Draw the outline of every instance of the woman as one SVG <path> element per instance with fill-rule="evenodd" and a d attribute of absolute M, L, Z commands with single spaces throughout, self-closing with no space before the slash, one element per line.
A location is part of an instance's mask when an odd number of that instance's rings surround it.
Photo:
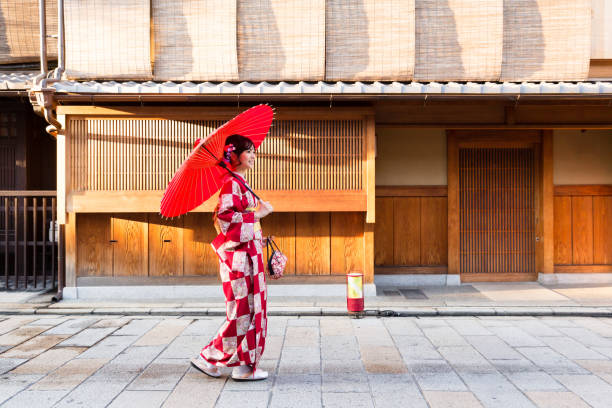
<path fill-rule="evenodd" d="M 262 380 L 268 378 L 268 373 L 256 367 L 265 349 L 265 338 L 267 330 L 266 283 L 262 247 L 262 234 L 259 220 L 273 211 L 272 205 L 262 200 L 257 200 L 247 188 L 245 173 L 253 167 L 255 159 L 254 145 L 250 139 L 240 135 L 232 135 L 226 138 L 224 160 L 237 176 L 228 175 L 220 192 L 218 205 L 215 211 L 215 226 L 220 235 L 211 243 L 220 260 L 220 272 L 226 303 L 227 320 L 213 339 L 192 362 L 194 366 L 209 376 L 220 377 L 219 367 L 233 367 L 232 378 L 236 380 Z"/>

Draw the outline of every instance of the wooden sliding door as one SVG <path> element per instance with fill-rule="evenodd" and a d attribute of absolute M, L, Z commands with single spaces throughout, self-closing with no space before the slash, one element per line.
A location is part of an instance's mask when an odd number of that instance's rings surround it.
<path fill-rule="evenodd" d="M 536 279 L 536 251 L 539 183 L 538 160 L 539 145 L 529 140 L 515 140 L 501 135 L 480 140 L 476 137 L 456 140 L 457 154 L 456 192 L 457 251 L 456 266 L 462 281 L 516 281 Z"/>

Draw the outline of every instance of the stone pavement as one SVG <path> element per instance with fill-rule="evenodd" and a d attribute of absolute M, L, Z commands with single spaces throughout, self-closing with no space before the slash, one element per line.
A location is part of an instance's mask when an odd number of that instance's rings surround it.
<path fill-rule="evenodd" d="M 233 407 L 461 407 L 610 407 L 612 399 L 612 319 L 589 317 L 482 316 L 478 317 L 367 317 L 358 321 L 338 316 L 270 316 L 266 351 L 261 366 L 272 374 L 268 380 L 254 383 L 238 383 L 226 378 L 212 379 L 191 368 L 188 362 L 214 334 L 225 318 L 212 316 L 174 316 L 54 315 L 0 315 L 0 406 L 5 407 Z"/>
<path fill-rule="evenodd" d="M 402 316 L 480 316 L 489 315 L 510 316 L 514 315 L 569 316 L 591 316 L 612 317 L 612 285 L 581 285 L 545 286 L 535 282 L 516 283 L 477 283 L 454 286 L 422 287 L 417 288 L 377 287 L 377 296 L 365 298 L 366 308 L 374 315 L 383 311 Z M 161 301 L 130 299 L 98 301 L 66 300 L 56 303 L 51 302 L 51 294 L 21 294 L 13 292 L 0 292 L 0 314 L 59 314 L 104 315 L 108 314 L 221 316 L 225 315 L 224 299 L 219 285 L 219 296 L 205 299 L 181 299 Z M 312 297 L 296 296 L 269 296 L 269 315 L 333 316 L 346 315 L 346 299 L 342 297 L 316 296 Z"/>

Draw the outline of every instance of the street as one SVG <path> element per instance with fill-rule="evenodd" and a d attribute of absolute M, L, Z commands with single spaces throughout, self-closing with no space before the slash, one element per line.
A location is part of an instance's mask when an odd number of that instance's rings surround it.
<path fill-rule="evenodd" d="M 394 407 L 609 407 L 612 400 L 612 319 L 587 317 L 407 317 L 351 319 L 344 317 L 270 317 L 266 349 L 261 367 L 270 372 L 270 379 L 261 382 L 239 383 L 227 378 L 212 379 L 190 367 L 189 361 L 208 341 L 222 322 L 224 317 L 92 316 L 0 316 L 0 399 L 3 407 L 124 407 L 238 407 Z"/>

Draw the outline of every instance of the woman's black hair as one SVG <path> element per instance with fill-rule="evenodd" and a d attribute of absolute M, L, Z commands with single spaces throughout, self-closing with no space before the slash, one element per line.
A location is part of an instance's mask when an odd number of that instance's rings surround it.
<path fill-rule="evenodd" d="M 247 150 L 254 146 L 253 142 L 248 138 L 244 136 L 237 134 L 233 134 L 228 136 L 225 142 L 225 146 L 233 145 L 234 149 L 233 151 L 239 159 L 241 153 Z M 229 156 L 225 158 L 229 160 Z"/>

